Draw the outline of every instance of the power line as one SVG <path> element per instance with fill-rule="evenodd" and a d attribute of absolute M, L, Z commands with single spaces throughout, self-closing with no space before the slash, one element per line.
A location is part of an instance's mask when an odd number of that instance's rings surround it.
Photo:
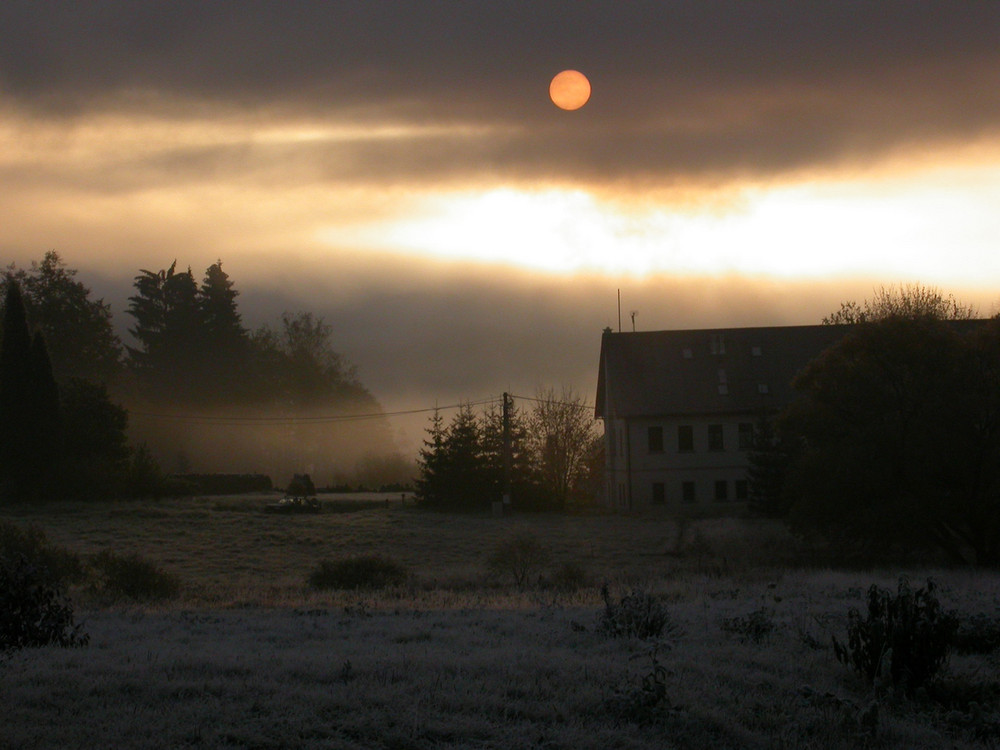
<path fill-rule="evenodd" d="M 260 416 L 221 416 L 190 414 L 178 414 L 138 411 L 129 410 L 129 414 L 139 417 L 169 421 L 203 424 L 234 425 L 281 426 L 359 421 L 411 415 L 497 403 L 500 398 L 492 398 L 482 400 L 439 406 L 389 412 L 374 412 L 342 415 L 296 416 L 285 415 L 272 417 Z"/>
<path fill-rule="evenodd" d="M 200 414 L 184 414 L 140 411 L 129 411 L 130 415 L 143 418 L 194 424 L 228 426 L 290 426 L 340 423 L 406 416 L 462 408 L 496 404 L 502 400 L 499 396 L 475 401 L 462 402 L 443 406 L 427 407 L 387 412 L 373 412 L 350 414 L 307 416 L 293 416 L 289 415 L 273 416 L 219 416 Z M 546 403 L 584 410 L 593 410 L 594 406 L 589 404 L 514 395 L 510 397 L 534 403 Z"/>

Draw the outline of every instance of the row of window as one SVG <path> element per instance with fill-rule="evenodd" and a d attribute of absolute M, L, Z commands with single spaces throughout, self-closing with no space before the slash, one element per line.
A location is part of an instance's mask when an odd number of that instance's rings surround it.
<path fill-rule="evenodd" d="M 695 452 L 695 433 L 693 425 L 677 425 L 677 452 Z M 707 429 L 707 451 L 725 451 L 725 431 L 722 424 L 708 424 Z M 647 445 L 649 453 L 663 453 L 665 449 L 664 444 L 664 430 L 662 426 L 649 426 L 647 430 Z M 754 427 L 752 423 L 739 423 L 737 434 L 737 449 L 744 451 L 751 449 L 753 441 Z"/>
<path fill-rule="evenodd" d="M 726 344 L 724 334 L 711 334 L 709 342 L 709 348 L 711 355 L 717 356 L 726 354 Z M 690 359 L 694 358 L 694 352 L 689 346 L 682 349 L 682 356 L 686 359 Z M 762 350 L 760 346 L 751 346 L 751 356 L 758 357 L 762 356 Z"/>
<path fill-rule="evenodd" d="M 715 480 L 714 485 L 714 495 L 713 499 L 717 502 L 726 502 L 730 500 L 739 501 L 746 501 L 748 497 L 748 485 L 747 480 L 735 480 L 732 484 L 732 494 L 730 494 L 730 482 L 726 480 Z M 692 504 L 698 502 L 696 483 L 692 481 L 682 481 L 681 486 L 681 501 L 686 504 Z M 652 487 L 652 504 L 661 505 L 666 503 L 666 487 L 664 482 L 653 482 Z"/>

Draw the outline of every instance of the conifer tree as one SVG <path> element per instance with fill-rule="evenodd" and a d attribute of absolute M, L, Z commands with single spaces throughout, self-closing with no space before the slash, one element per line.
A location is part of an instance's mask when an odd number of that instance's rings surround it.
<path fill-rule="evenodd" d="M 0 488 L 6 496 L 23 497 L 39 493 L 44 479 L 52 477 L 59 455 L 58 393 L 43 335 L 37 333 L 32 339 L 19 283 L 8 277 L 5 302 L 2 343 L 0 347 Z"/>

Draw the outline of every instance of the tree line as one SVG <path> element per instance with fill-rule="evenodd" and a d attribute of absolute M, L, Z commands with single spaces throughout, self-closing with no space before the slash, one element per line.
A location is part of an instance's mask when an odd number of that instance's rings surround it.
<path fill-rule="evenodd" d="M 881 290 L 870 302 L 845 304 L 823 322 L 853 326 L 844 337 L 813 360 L 794 380 L 797 398 L 772 421 L 763 421 L 750 456 L 750 488 L 753 507 L 761 514 L 784 517 L 803 535 L 826 544 L 840 556 L 862 560 L 936 558 L 957 563 L 1000 565 L 1000 319 L 977 320 L 975 310 L 933 290 L 918 286 Z"/>
<path fill-rule="evenodd" d="M 432 416 L 418 462 L 417 496 L 425 507 L 445 510 L 485 510 L 504 496 L 509 475 L 510 503 L 515 510 L 562 510 L 575 501 L 592 498 L 599 493 L 603 466 L 603 439 L 597 432 L 592 410 L 573 390 L 564 388 L 560 393 L 550 388 L 538 391 L 529 412 L 510 404 L 505 435 L 503 408 L 491 403 L 477 413 L 470 404 L 461 407 L 447 425 L 439 411 Z"/>
<path fill-rule="evenodd" d="M 207 268 L 199 284 L 190 268 L 180 271 L 175 262 L 163 270 L 139 270 L 127 310 L 133 342 L 125 346 L 116 334 L 109 304 L 93 296 L 56 252 L 51 251 L 27 270 L 9 266 L 1 281 L 6 317 L 11 293 L 17 297 L 25 322 L 4 323 L 0 341 L 10 362 L 24 358 L 22 331 L 44 343 L 55 387 L 65 400 L 88 384 L 93 397 L 100 390 L 132 413 L 130 433 L 170 471 L 260 471 L 262 467 L 281 475 L 304 471 L 328 474 L 332 479 L 366 466 L 369 473 L 391 473 L 393 482 L 406 472 L 406 462 L 396 453 L 387 420 L 376 418 L 351 426 L 350 434 L 329 425 L 280 424 L 261 428 L 261 421 L 270 417 L 331 415 L 350 413 L 381 414 L 379 403 L 362 384 L 354 368 L 333 348 L 334 328 L 310 312 L 284 313 L 277 326 L 264 325 L 252 331 L 243 324 L 237 303 L 238 291 L 219 260 Z M 249 420 L 240 428 L 204 421 L 176 419 L 186 413 Z M 129 421 L 123 410 L 115 424 Z"/>

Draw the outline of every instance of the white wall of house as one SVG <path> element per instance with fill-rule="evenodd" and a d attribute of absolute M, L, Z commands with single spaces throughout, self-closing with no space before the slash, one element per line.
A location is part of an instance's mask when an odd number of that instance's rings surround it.
<path fill-rule="evenodd" d="M 605 500 L 610 507 L 622 509 L 638 509 L 660 506 L 675 510 L 707 511 L 746 504 L 747 494 L 747 451 L 753 428 L 753 417 L 745 414 L 714 414 L 605 420 L 606 474 Z"/>

